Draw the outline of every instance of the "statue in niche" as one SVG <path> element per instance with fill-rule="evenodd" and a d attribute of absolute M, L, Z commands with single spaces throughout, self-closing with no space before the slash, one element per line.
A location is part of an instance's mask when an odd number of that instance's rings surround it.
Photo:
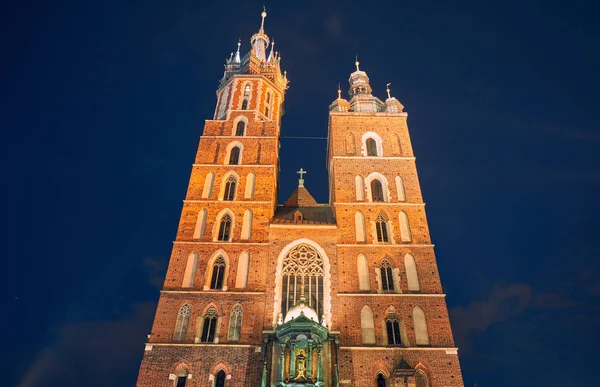
<path fill-rule="evenodd" d="M 305 353 L 303 349 L 302 349 L 297 352 L 296 361 L 296 374 L 295 381 L 306 381 L 307 379 L 307 359 Z"/>

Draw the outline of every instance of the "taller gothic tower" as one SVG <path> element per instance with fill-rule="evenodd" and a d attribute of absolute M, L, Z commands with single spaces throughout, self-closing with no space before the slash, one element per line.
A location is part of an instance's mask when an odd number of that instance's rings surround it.
<path fill-rule="evenodd" d="M 242 56 L 240 49 L 227 60 L 218 91 L 214 118 L 205 122 L 155 319 L 145 350 L 137 383 L 137 387 L 230 387 L 305 386 L 392 387 L 463 386 L 462 377 L 428 229 L 403 105 L 389 95 L 385 102 L 373 96 L 367 74 L 358 67 L 350 76 L 350 101 L 339 96 L 330 106 L 328 153 L 330 203 L 318 204 L 306 188 L 301 169 L 298 187 L 282 205 L 277 204 L 280 120 L 288 80 L 280 68 L 280 57 L 264 30 L 265 12 L 258 32 L 251 37 L 251 50 Z"/>

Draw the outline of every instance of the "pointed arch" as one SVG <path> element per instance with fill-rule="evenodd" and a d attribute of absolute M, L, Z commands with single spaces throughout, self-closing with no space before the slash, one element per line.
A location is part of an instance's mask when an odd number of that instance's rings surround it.
<path fill-rule="evenodd" d="M 357 175 L 356 177 L 355 175 L 355 181 L 356 199 L 358 201 L 364 201 L 364 186 L 362 177 Z"/>
<path fill-rule="evenodd" d="M 175 375 L 174 387 L 186 387 L 188 378 L 191 377 L 190 374 L 188 367 L 185 364 L 181 364 L 176 367 L 174 377 Z"/>
<path fill-rule="evenodd" d="M 253 213 L 251 209 L 247 209 L 244 213 L 240 238 L 246 240 L 250 240 L 252 237 L 252 231 Z"/>
<path fill-rule="evenodd" d="M 402 345 L 402 342 L 400 330 L 400 323 L 396 316 L 395 312 L 389 311 L 386 315 L 385 323 L 388 343 L 388 345 Z"/>
<path fill-rule="evenodd" d="M 206 208 L 199 210 L 193 236 L 194 239 L 199 239 L 203 237 L 204 235 L 206 223 L 207 215 L 207 210 Z"/>
<path fill-rule="evenodd" d="M 390 202 L 390 195 L 389 191 L 387 178 L 382 174 L 377 172 L 373 172 L 365 178 L 365 185 L 371 189 L 367 189 L 367 198 L 369 202 Z"/>
<path fill-rule="evenodd" d="M 419 292 L 420 288 L 418 276 L 415 260 L 413 255 L 407 253 L 404 257 L 405 270 L 408 286 L 408 291 Z"/>
<path fill-rule="evenodd" d="M 191 314 L 191 310 L 190 305 L 186 303 L 179 310 L 175 329 L 174 333 L 173 340 L 177 342 L 181 342 L 185 341 L 185 339 L 188 327 L 190 314 Z"/>
<path fill-rule="evenodd" d="M 398 135 L 395 133 L 393 133 L 392 136 L 392 150 L 395 155 L 401 155 L 402 152 L 400 139 Z"/>
<path fill-rule="evenodd" d="M 247 117 L 243 115 L 239 115 L 234 119 L 232 129 L 232 136 L 246 136 L 247 128 L 249 121 Z"/>
<path fill-rule="evenodd" d="M 213 227 L 213 241 L 218 241 L 231 242 L 233 238 L 233 232 L 235 225 L 235 217 L 233 213 L 229 208 L 225 208 L 217 214 L 216 220 Z"/>
<path fill-rule="evenodd" d="M 383 152 L 382 143 L 381 137 L 376 133 L 371 131 L 367 131 L 369 132 L 364 133 L 361 140 L 362 144 L 362 148 L 361 150 L 362 156 L 368 156 L 372 157 L 383 156 Z"/>
<path fill-rule="evenodd" d="M 383 291 L 394 291 L 394 286 L 393 269 L 391 264 L 389 260 L 384 258 L 381 262 L 380 266 L 381 286 Z"/>
<path fill-rule="evenodd" d="M 377 242 L 387 243 L 390 242 L 390 239 L 388 227 L 388 222 L 386 216 L 381 212 L 377 217 L 375 221 L 376 234 L 376 238 Z"/>
<path fill-rule="evenodd" d="M 306 253 L 313 257 L 311 261 L 310 267 L 317 269 L 320 265 L 323 274 L 313 273 L 316 275 L 322 275 L 322 294 L 319 290 L 319 295 L 322 295 L 322 313 L 328 326 L 331 326 L 331 276 L 330 272 L 331 268 L 329 259 L 323 248 L 318 244 L 312 240 L 305 238 L 300 238 L 286 245 L 281 251 L 278 257 L 275 275 L 275 292 L 273 314 L 273 324 L 275 327 L 279 315 L 282 310 L 283 279 L 284 275 L 284 260 L 295 259 L 291 256 L 296 256 Z M 318 281 L 315 285 L 319 286 Z M 294 248 L 293 254 L 290 254 Z"/>
<path fill-rule="evenodd" d="M 185 269 L 183 278 L 182 287 L 193 287 L 194 285 L 197 267 L 198 261 L 198 252 L 193 252 L 188 255 Z"/>
<path fill-rule="evenodd" d="M 402 177 L 396 175 L 395 179 L 397 196 L 398 197 L 398 201 L 404 201 L 406 200 L 404 184 Z"/>
<path fill-rule="evenodd" d="M 254 191 L 255 187 L 256 175 L 251 172 L 247 175 L 246 180 L 245 191 L 244 198 L 247 199 L 253 199 L 254 197 Z"/>
<path fill-rule="evenodd" d="M 242 165 L 243 145 L 240 141 L 231 141 L 227 146 L 226 151 L 226 155 L 224 165 Z"/>
<path fill-rule="evenodd" d="M 248 279 L 249 261 L 249 254 L 246 250 L 240 254 L 238 260 L 238 264 L 237 268 L 235 288 L 242 289 L 246 288 Z"/>
<path fill-rule="evenodd" d="M 232 201 L 237 200 L 237 191 L 239 179 L 239 175 L 234 171 L 228 171 L 223 177 L 221 182 L 219 194 L 218 199 L 225 201 Z"/>
<path fill-rule="evenodd" d="M 359 242 L 366 242 L 366 241 L 365 218 L 363 213 L 361 211 L 357 211 L 355 214 L 355 221 L 356 241 Z"/>
<path fill-rule="evenodd" d="M 388 385 L 387 379 L 385 375 L 381 372 L 380 371 L 377 375 L 376 379 L 377 387 L 387 387 Z"/>
<path fill-rule="evenodd" d="M 349 155 L 355 155 L 356 151 L 355 138 L 353 133 L 349 132 L 347 133 L 346 134 L 345 140 L 346 154 Z"/>
<path fill-rule="evenodd" d="M 217 310 L 214 306 L 211 306 L 206 312 L 203 317 L 201 336 L 200 337 L 200 342 L 207 343 L 211 343 L 216 342 L 217 338 L 217 328 L 219 321 Z"/>
<path fill-rule="evenodd" d="M 400 233 L 400 237 L 402 242 L 410 242 L 412 241 L 412 237 L 410 229 L 409 221 L 406 212 L 400 210 L 399 217 Z"/>
<path fill-rule="evenodd" d="M 370 291 L 369 275 L 368 262 L 367 258 L 364 254 L 360 253 L 357 258 L 357 267 L 358 275 L 359 291 Z"/>
<path fill-rule="evenodd" d="M 214 182 L 215 174 L 214 172 L 209 172 L 206 176 L 205 178 L 204 185 L 202 193 L 202 198 L 206 199 L 211 197 L 212 195 L 212 191 Z"/>
<path fill-rule="evenodd" d="M 247 82 L 243 84 L 243 93 L 242 97 L 241 110 L 247 110 L 249 106 L 249 104 L 251 97 L 252 85 L 250 81 Z"/>
<path fill-rule="evenodd" d="M 376 341 L 374 325 L 373 313 L 370 307 L 366 305 L 364 305 L 361 310 L 360 315 L 361 319 L 362 339 L 362 344 L 376 344 Z"/>
<path fill-rule="evenodd" d="M 237 303 L 233 308 L 230 315 L 229 323 L 228 336 L 228 340 L 233 341 L 240 341 L 241 334 L 242 320 L 243 312 L 241 304 Z"/>
<path fill-rule="evenodd" d="M 415 331 L 416 345 L 426 346 L 430 344 L 426 320 L 424 312 L 418 305 L 413 308 L 412 314 Z"/>

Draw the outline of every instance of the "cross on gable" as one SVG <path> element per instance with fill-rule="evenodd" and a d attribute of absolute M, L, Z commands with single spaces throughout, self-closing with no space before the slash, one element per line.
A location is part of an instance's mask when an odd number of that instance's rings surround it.
<path fill-rule="evenodd" d="M 300 187 L 304 187 L 304 182 L 303 175 L 308 173 L 301 168 L 300 169 L 300 170 L 296 172 L 296 173 L 300 175 L 299 184 L 298 186 Z"/>

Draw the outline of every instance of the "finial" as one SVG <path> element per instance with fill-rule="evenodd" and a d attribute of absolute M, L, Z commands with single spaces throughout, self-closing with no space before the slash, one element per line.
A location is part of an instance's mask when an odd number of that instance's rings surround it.
<path fill-rule="evenodd" d="M 261 33 L 264 32 L 264 19 L 265 19 L 267 15 L 266 10 L 266 8 L 263 4 L 263 12 L 261 14 L 262 19 L 261 24 L 260 31 Z"/>
<path fill-rule="evenodd" d="M 386 84 L 386 90 L 388 95 L 388 99 L 391 98 L 390 94 L 390 90 L 389 85 L 390 87 L 391 83 L 392 82 Z"/>
<path fill-rule="evenodd" d="M 300 177 L 298 187 L 304 187 L 304 182 L 303 175 L 308 173 L 301 168 L 300 168 L 300 170 L 296 172 L 296 173 L 300 175 Z"/>
<path fill-rule="evenodd" d="M 274 51 L 274 38 L 271 42 L 271 49 L 267 61 L 270 62 L 275 60 Z"/>
<path fill-rule="evenodd" d="M 338 82 L 338 99 L 341 99 L 341 89 L 340 82 Z"/>
<path fill-rule="evenodd" d="M 237 50 L 235 56 L 235 61 L 236 63 L 240 63 L 241 61 L 240 50 L 241 42 L 241 38 L 239 38 L 238 41 L 237 46 Z"/>
<path fill-rule="evenodd" d="M 356 67 L 356 71 L 360 71 L 359 68 L 358 54 L 357 56 L 356 54 L 356 59 L 355 63 Z"/>

